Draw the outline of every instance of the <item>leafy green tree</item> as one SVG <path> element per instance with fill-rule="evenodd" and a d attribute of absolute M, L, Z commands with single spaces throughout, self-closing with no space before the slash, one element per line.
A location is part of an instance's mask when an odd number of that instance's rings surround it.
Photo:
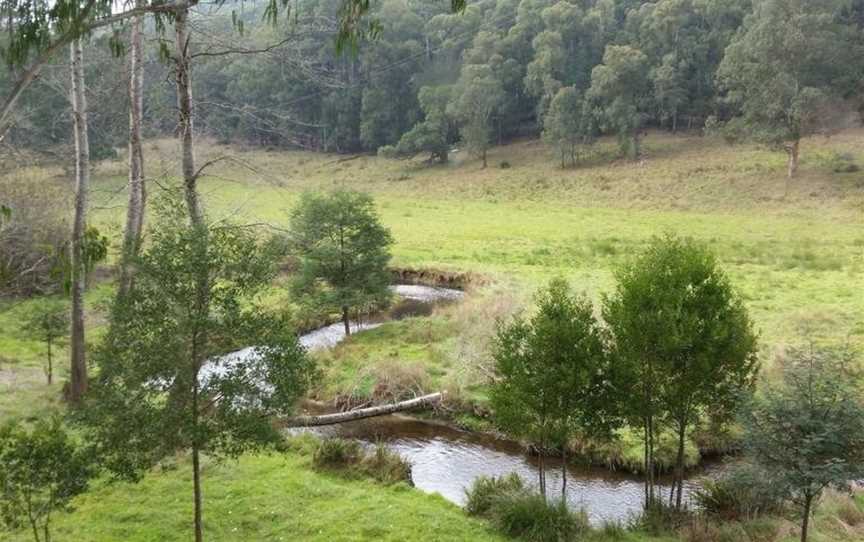
<path fill-rule="evenodd" d="M 626 45 L 609 45 L 604 53 L 603 64 L 593 68 L 589 96 L 598 103 L 602 116 L 604 128 L 617 134 L 622 153 L 634 159 L 640 157 L 640 137 L 649 95 L 649 65 L 647 56 L 636 48 Z"/>
<path fill-rule="evenodd" d="M 654 94 L 661 121 L 669 121 L 672 132 L 677 132 L 679 115 L 688 98 L 685 77 L 675 55 L 670 54 L 665 56 L 661 65 L 652 69 L 650 75 L 654 90 Z"/>
<path fill-rule="evenodd" d="M 769 474 L 774 481 L 787 491 L 802 512 L 801 541 L 806 542 L 812 512 L 825 488 L 848 489 L 850 481 L 864 477 L 864 408 L 857 361 L 848 352 L 811 348 L 807 349 L 794 349 L 782 367 L 781 378 L 776 382 L 766 381 L 742 412 L 746 449 Z"/>
<path fill-rule="evenodd" d="M 193 483 L 195 540 L 203 540 L 202 520 L 201 455 L 230 458 L 280 440 L 271 418 L 290 414 L 297 399 L 306 389 L 313 367 L 285 318 L 269 313 L 257 304 L 262 290 L 270 284 L 282 253 L 273 242 L 260 245 L 250 230 L 227 223 L 202 228 L 190 225 L 181 205 L 172 203 L 160 218 L 148 248 L 138 259 L 135 288 L 114 302 L 105 339 L 93 355 L 99 369 L 82 416 L 92 430 L 92 437 L 104 464 L 118 476 L 135 480 L 165 456 L 191 449 Z M 243 346 L 244 350 L 227 354 Z"/>
<path fill-rule="evenodd" d="M 379 149 L 380 154 L 387 157 L 396 156 L 410 156 L 422 152 L 427 152 L 431 154 L 432 159 L 442 163 L 447 162 L 450 147 L 453 122 L 447 111 L 447 106 L 450 100 L 451 92 L 451 87 L 447 86 L 421 88 L 418 98 L 425 118 L 402 136 L 396 146 L 386 146 Z"/>
<path fill-rule="evenodd" d="M 661 421 L 671 423 L 678 439 L 675 480 L 670 498 L 677 492 L 676 505 L 681 506 L 685 452 L 685 441 L 688 430 L 706 414 L 732 413 L 741 390 L 751 386 L 757 370 L 756 337 L 746 310 L 710 250 L 693 241 L 668 236 L 654 239 L 640 256 L 617 271 L 617 291 L 605 299 L 604 316 L 614 338 L 618 360 L 617 384 L 625 391 L 625 411 L 630 411 L 631 420 L 643 426 L 647 478 L 645 487 L 650 505 L 653 500 L 655 438 Z"/>
<path fill-rule="evenodd" d="M 387 267 L 391 258 L 390 249 L 393 241 L 389 230 L 382 225 L 375 209 L 373 199 L 368 194 L 347 190 L 336 190 L 329 194 L 304 194 L 291 216 L 292 241 L 300 254 L 301 268 L 293 287 L 294 292 L 305 297 L 323 310 L 340 311 L 346 335 L 350 335 L 350 310 L 354 308 L 385 305 L 390 299 L 390 275 Z"/>
<path fill-rule="evenodd" d="M 491 390 L 491 402 L 496 422 L 509 433 L 529 440 L 538 447 L 540 461 L 539 482 L 541 493 L 546 496 L 544 456 L 554 446 L 565 452 L 574 433 L 596 435 L 606 431 L 614 424 L 607 408 L 608 359 L 606 355 L 603 333 L 593 314 L 591 303 L 585 298 L 573 295 L 565 281 L 557 278 L 536 295 L 537 311 L 529 320 L 519 317 L 498 329 L 493 348 L 497 376 Z M 566 492 L 566 454 L 564 472 L 562 495 Z"/>
<path fill-rule="evenodd" d="M 25 326 L 29 334 L 45 343 L 46 349 L 46 363 L 45 370 L 48 386 L 53 383 L 53 347 L 68 336 L 70 323 L 68 308 L 65 303 L 52 302 L 48 301 L 37 305 L 27 320 Z"/>
<path fill-rule="evenodd" d="M 494 132 L 494 116 L 505 100 L 502 84 L 487 64 L 464 66 L 460 79 L 454 90 L 454 98 L 451 104 L 453 111 L 453 116 L 461 120 L 460 135 L 471 153 L 481 158 L 483 167 L 487 167 L 487 150 L 492 144 Z"/>
<path fill-rule="evenodd" d="M 8 422 L 0 428 L 0 517 L 7 528 L 18 529 L 26 525 L 30 527 L 35 542 L 50 542 L 52 512 L 68 510 L 72 499 L 85 491 L 96 472 L 94 457 L 90 451 L 79 443 L 62 425 L 59 417 L 48 420 L 39 420 L 29 428 L 20 423 Z"/>
<path fill-rule="evenodd" d="M 730 126 L 731 130 L 740 132 L 751 138 L 785 149 L 788 155 L 788 177 L 793 178 L 798 171 L 800 139 L 829 127 L 833 117 L 833 110 L 840 107 L 841 91 L 849 87 L 842 83 L 855 59 L 857 48 L 848 33 L 858 30 L 842 26 L 838 17 L 843 0 L 829 0 L 815 2 L 804 0 L 760 0 L 755 2 L 753 12 L 747 16 L 741 30 L 728 48 L 717 76 L 730 101 L 741 113 Z"/>
<path fill-rule="evenodd" d="M 579 151 L 581 147 L 589 145 L 594 142 L 596 135 L 596 125 L 590 109 L 579 92 L 573 86 L 560 89 L 554 96 L 544 119 L 543 139 L 546 144 L 555 149 L 557 155 L 560 159 L 562 168 L 566 167 L 569 161 L 570 166 L 575 166 L 579 158 Z"/>

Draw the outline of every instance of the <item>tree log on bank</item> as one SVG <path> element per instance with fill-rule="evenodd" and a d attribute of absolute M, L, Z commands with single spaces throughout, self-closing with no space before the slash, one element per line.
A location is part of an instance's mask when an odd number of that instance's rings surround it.
<path fill-rule="evenodd" d="M 288 427 L 310 427 L 339 424 L 362 419 L 386 415 L 421 408 L 426 408 L 440 404 L 444 393 L 438 392 L 409 400 L 378 406 L 353 410 L 339 413 L 314 416 L 297 416 L 286 420 Z"/>

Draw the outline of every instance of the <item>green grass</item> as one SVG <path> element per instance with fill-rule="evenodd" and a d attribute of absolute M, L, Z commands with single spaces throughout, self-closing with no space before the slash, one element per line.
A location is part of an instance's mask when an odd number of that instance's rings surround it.
<path fill-rule="evenodd" d="M 327 541 L 370 540 L 394 541 L 413 540 L 502 540 L 483 523 L 466 517 L 458 507 L 437 496 L 424 494 L 405 485 L 385 486 L 366 480 L 347 479 L 336 474 L 312 472 L 304 455 L 246 456 L 237 462 L 207 463 L 203 471 L 204 519 L 205 536 L 209 540 Z M 138 484 L 102 484 L 74 501 L 75 512 L 56 516 L 54 536 L 56 540 L 106 541 L 152 541 L 187 540 L 191 538 L 192 498 L 191 471 L 186 461 L 181 461 L 175 470 L 150 475 Z M 11 540 L 28 540 L 29 533 L 24 530 Z"/>
<path fill-rule="evenodd" d="M 741 292 L 761 334 L 765 362 L 770 363 L 774 352 L 810 333 L 823 340 L 864 342 L 864 185 L 859 174 L 832 173 L 832 156 L 841 151 L 864 163 L 861 130 L 804 143 L 801 176 L 786 187 L 783 155 L 751 146 L 729 147 L 716 140 L 653 134 L 646 139 L 646 160 L 637 164 L 611 159 L 614 142 L 602 142 L 595 157 L 578 169 L 560 170 L 538 142 L 523 142 L 492 150 L 488 170 L 458 154 L 450 165 L 429 168 L 412 161 L 390 161 L 368 155 L 341 162 L 340 157 L 303 152 L 280 152 L 200 145 L 200 161 L 225 153 L 231 157 L 208 171 L 199 184 L 210 218 L 286 226 L 289 212 L 303 190 L 346 186 L 371 192 L 395 238 L 394 265 L 474 272 L 487 280 L 460 305 L 437 309 L 432 316 L 394 322 L 357 336 L 320 359 L 326 377 L 318 390 L 326 397 L 352 390 L 371 395 L 378 380 L 396 367 L 419 368 L 428 388 L 447 388 L 460 400 L 483 405 L 483 365 L 489 361 L 484 346 L 495 320 L 528 305 L 532 291 L 553 276 L 562 275 L 597 301 L 613 286 L 613 270 L 654 235 L 670 232 L 697 237 L 710 245 Z M 208 464 L 205 473 L 205 523 L 210 540 L 498 540 L 486 525 L 466 518 L 455 506 L 403 486 L 387 487 L 310 470 L 307 457 L 254 456 L 223 464 Z M 179 469 L 147 476 L 141 485 L 101 485 L 75 501 L 75 512 L 57 517 L 57 540 L 186 540 L 190 535 L 191 489 L 188 466 L 181 460 Z M 0 301 L 0 420 L 13 416 L 31 416 L 59 406 L 60 384 L 47 388 L 42 371 L 42 347 L 20 328 L 30 302 Z M 94 176 L 93 222 L 111 237 L 117 255 L 123 219 L 125 173 L 123 159 L 99 164 Z M 846 529 L 836 523 L 840 505 L 818 512 L 814 540 L 861 540 L 860 528 Z M 88 294 L 89 341 L 98 340 L 112 286 L 103 283 Z M 166 140 L 147 143 L 149 171 L 179 171 L 174 141 Z M 24 167 L 7 174 L 72 186 L 59 176 L 61 167 Z M 281 281 L 267 299 L 275 305 L 289 302 Z M 672 540 L 627 533 L 624 541 Z M 63 376 L 65 354 L 58 355 L 58 382 Z M 177 183 L 170 177 L 158 179 L 161 187 Z M 495 167 L 504 159 L 513 166 L 507 169 Z M 467 424 L 477 424 L 477 418 L 463 415 Z M 795 538 L 790 528 L 782 540 Z M 161 192 L 154 182 L 151 195 Z"/>

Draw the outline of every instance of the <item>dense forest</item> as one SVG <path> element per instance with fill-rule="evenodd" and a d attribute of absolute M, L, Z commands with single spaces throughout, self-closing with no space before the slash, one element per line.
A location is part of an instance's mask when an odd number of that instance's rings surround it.
<path fill-rule="evenodd" d="M 273 27 L 262 23 L 263 6 L 199 9 L 190 28 L 195 35 L 193 87 L 198 129 L 222 141 L 338 152 L 376 152 L 399 156 L 424 152 L 441 161 L 457 141 L 481 157 L 489 146 L 522 137 L 542 136 L 558 152 L 563 166 L 576 161 L 581 148 L 601 134 L 618 134 L 622 153 L 638 156 L 640 133 L 650 126 L 667 130 L 721 130 L 729 139 L 752 138 L 797 153 L 796 141 L 810 133 L 828 132 L 856 121 L 864 75 L 864 2 L 850 0 L 808 1 L 694 0 L 484 0 L 468 3 L 463 13 L 453 13 L 445 2 L 387 0 L 371 5 L 373 29 L 345 48 L 337 45 L 341 1 L 317 0 L 298 4 L 288 18 Z M 126 115 L 126 62 L 118 57 L 127 28 L 90 36 L 86 77 L 93 106 L 90 116 L 93 156 L 106 156 L 125 144 L 126 130 L 116 119 Z M 8 142 L 37 147 L 67 143 L 70 131 L 63 55 L 26 93 Z M 162 61 L 167 45 L 152 24 L 146 36 L 144 116 L 146 136 L 171 135 L 176 129 L 176 100 L 171 66 Z"/>

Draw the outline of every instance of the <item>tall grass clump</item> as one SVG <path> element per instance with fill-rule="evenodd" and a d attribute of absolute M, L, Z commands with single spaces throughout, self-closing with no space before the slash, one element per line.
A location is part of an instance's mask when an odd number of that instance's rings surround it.
<path fill-rule="evenodd" d="M 745 520 L 783 511 L 786 495 L 761 469 L 749 464 L 743 464 L 732 468 L 720 478 L 706 481 L 694 492 L 693 497 L 698 507 L 707 515 L 726 520 Z"/>
<path fill-rule="evenodd" d="M 568 509 L 564 502 L 549 503 L 541 496 L 526 488 L 523 481 L 515 473 L 505 477 L 495 478 L 479 477 L 467 492 L 466 512 L 470 515 L 483 517 L 491 521 L 498 530 L 508 536 L 531 542 L 560 542 L 577 540 L 590 531 L 587 515 L 583 511 L 575 512 Z"/>
<path fill-rule="evenodd" d="M 321 439 L 314 448 L 312 456 L 312 465 L 319 470 L 326 470 L 339 472 L 345 475 L 369 478 L 385 484 L 393 484 L 403 482 L 411 484 L 411 464 L 396 453 L 388 450 L 383 443 L 378 443 L 372 451 L 365 450 L 359 442 L 352 440 L 336 438 Z"/>

